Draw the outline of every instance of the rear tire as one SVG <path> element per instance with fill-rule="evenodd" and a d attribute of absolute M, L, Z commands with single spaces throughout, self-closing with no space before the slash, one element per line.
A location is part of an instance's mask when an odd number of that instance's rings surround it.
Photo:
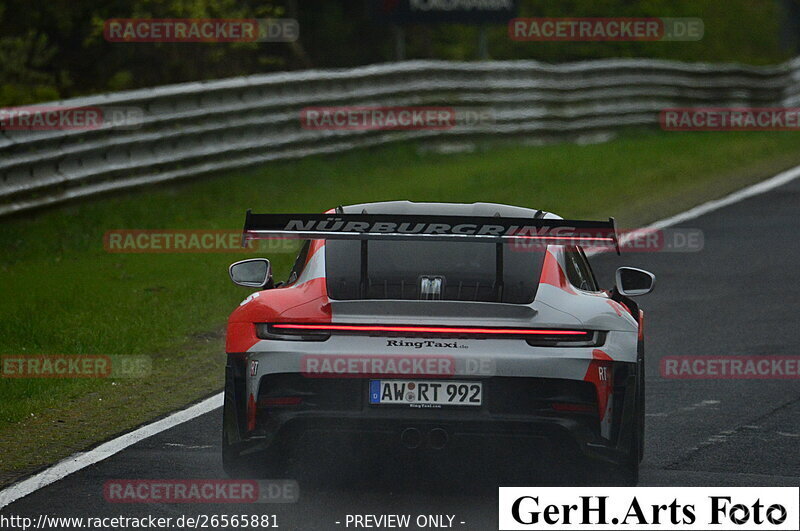
<path fill-rule="evenodd" d="M 639 461 L 641 462 L 644 456 L 645 448 L 645 423 L 646 401 L 645 384 L 646 386 L 645 371 L 645 363 L 644 340 L 638 342 L 637 354 L 638 366 L 637 391 L 637 402 L 639 422 Z"/>
<path fill-rule="evenodd" d="M 222 453 L 222 461 L 223 469 L 228 477 L 239 479 L 253 479 L 281 477 L 287 465 L 288 461 L 277 447 L 271 448 L 266 452 L 254 452 L 241 455 L 240 449 L 230 443 L 229 438 L 229 430 L 238 430 L 238 425 L 230 416 L 235 414 L 234 406 L 228 407 L 228 394 L 225 393 L 226 402 L 223 408 Z"/>
<path fill-rule="evenodd" d="M 223 430 L 222 445 L 222 458 L 223 468 L 227 476 L 231 478 L 241 478 L 246 476 L 245 471 L 240 458 L 236 452 L 230 446 L 227 439 L 227 435 Z"/>
<path fill-rule="evenodd" d="M 222 440 L 222 464 L 226 475 L 232 478 L 242 478 L 247 477 L 247 470 L 241 457 L 229 441 L 228 430 L 235 426 L 235 419 L 231 419 L 229 409 L 234 406 L 228 403 L 228 394 L 226 391 L 225 396 L 225 403 L 223 407 Z M 229 424 L 233 421 L 233 425 Z"/>
<path fill-rule="evenodd" d="M 636 403 L 636 411 L 633 417 L 633 425 L 631 431 L 631 439 L 627 458 L 620 468 L 620 480 L 626 486 L 637 486 L 639 479 L 639 472 L 640 464 L 643 459 L 644 449 L 645 409 L 644 368 L 643 345 L 640 341 L 638 350 L 637 377 L 637 385 L 635 397 Z"/>
<path fill-rule="evenodd" d="M 620 471 L 620 480 L 624 486 L 636 486 L 639 481 L 639 469 L 642 458 L 640 450 L 642 446 L 641 442 L 643 438 L 642 433 L 641 426 L 637 420 L 637 424 L 634 428 L 634 432 L 631 443 L 629 456 L 621 466 Z"/>

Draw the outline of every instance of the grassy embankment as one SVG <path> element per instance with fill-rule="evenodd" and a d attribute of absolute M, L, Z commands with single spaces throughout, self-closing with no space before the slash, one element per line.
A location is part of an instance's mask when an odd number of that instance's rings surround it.
<path fill-rule="evenodd" d="M 64 354 L 147 355 L 153 359 L 153 372 L 145 379 L 0 379 L 0 485 L 13 479 L 218 390 L 222 384 L 224 322 L 228 313 L 250 292 L 232 285 L 227 277 L 226 265 L 253 253 L 179 254 L 110 254 L 103 249 L 103 234 L 109 229 L 238 229 L 248 207 L 257 212 L 322 211 L 339 204 L 398 199 L 423 201 L 500 202 L 547 209 L 568 217 L 604 218 L 615 215 L 621 227 L 651 221 L 771 175 L 800 162 L 800 137 L 789 133 L 630 133 L 609 143 L 593 145 L 512 146 L 495 145 L 474 153 L 447 155 L 419 152 L 413 143 L 345 154 L 274 163 L 255 169 L 72 204 L 0 221 L 0 355 Z M 268 252 L 281 279 L 294 256 Z"/>

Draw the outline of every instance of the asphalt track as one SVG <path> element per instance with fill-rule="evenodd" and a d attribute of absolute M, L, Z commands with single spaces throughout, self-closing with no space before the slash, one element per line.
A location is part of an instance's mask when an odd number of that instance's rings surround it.
<path fill-rule="evenodd" d="M 604 288 L 610 285 L 614 268 L 624 264 L 647 269 L 657 274 L 656 292 L 640 301 L 646 312 L 647 364 L 647 417 L 646 450 L 640 486 L 800 486 L 800 387 L 797 380 L 667 380 L 659 375 L 659 358 L 669 355 L 797 355 L 800 302 L 800 248 L 796 237 L 800 218 L 800 179 L 678 226 L 704 230 L 705 249 L 697 253 L 643 253 L 596 257 L 592 260 Z M 103 497 L 103 484 L 110 479 L 156 479 L 223 478 L 219 451 L 221 410 L 216 410 L 140 442 L 117 454 L 39 490 L 0 511 L 3 516 L 159 516 L 239 514 L 276 514 L 280 529 L 344 529 L 347 514 L 454 514 L 454 529 L 497 529 L 497 483 L 491 476 L 496 466 L 477 462 L 398 464 L 390 452 L 385 455 L 386 466 L 374 463 L 359 465 L 359 456 L 343 454 L 333 459 L 343 467 L 332 474 L 304 470 L 299 501 L 293 504 L 221 505 L 108 504 Z M 558 474 L 527 481 L 527 485 L 558 482 Z"/>

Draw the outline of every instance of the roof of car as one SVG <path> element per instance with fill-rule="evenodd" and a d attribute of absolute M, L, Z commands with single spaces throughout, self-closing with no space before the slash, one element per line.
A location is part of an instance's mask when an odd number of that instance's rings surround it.
<path fill-rule="evenodd" d="M 356 204 L 342 207 L 344 214 L 387 214 L 410 215 L 441 215 L 464 216 L 483 216 L 524 217 L 531 218 L 536 217 L 540 210 L 502 204 L 478 202 L 469 204 L 463 203 L 414 202 L 406 201 L 392 201 Z M 547 218 L 557 217 L 543 211 L 539 216 Z"/>

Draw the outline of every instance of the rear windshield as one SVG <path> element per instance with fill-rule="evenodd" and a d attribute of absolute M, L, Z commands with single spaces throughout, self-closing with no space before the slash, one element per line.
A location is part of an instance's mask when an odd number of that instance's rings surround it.
<path fill-rule="evenodd" d="M 349 240 L 328 240 L 325 246 L 325 258 L 328 296 L 336 300 L 371 299 L 403 299 L 407 300 L 434 299 L 464 301 L 501 302 L 523 304 L 531 303 L 535 296 L 541 271 L 544 254 L 541 250 L 515 250 L 512 244 L 461 242 L 385 241 L 369 241 L 366 245 L 366 267 L 362 267 L 362 242 Z"/>

